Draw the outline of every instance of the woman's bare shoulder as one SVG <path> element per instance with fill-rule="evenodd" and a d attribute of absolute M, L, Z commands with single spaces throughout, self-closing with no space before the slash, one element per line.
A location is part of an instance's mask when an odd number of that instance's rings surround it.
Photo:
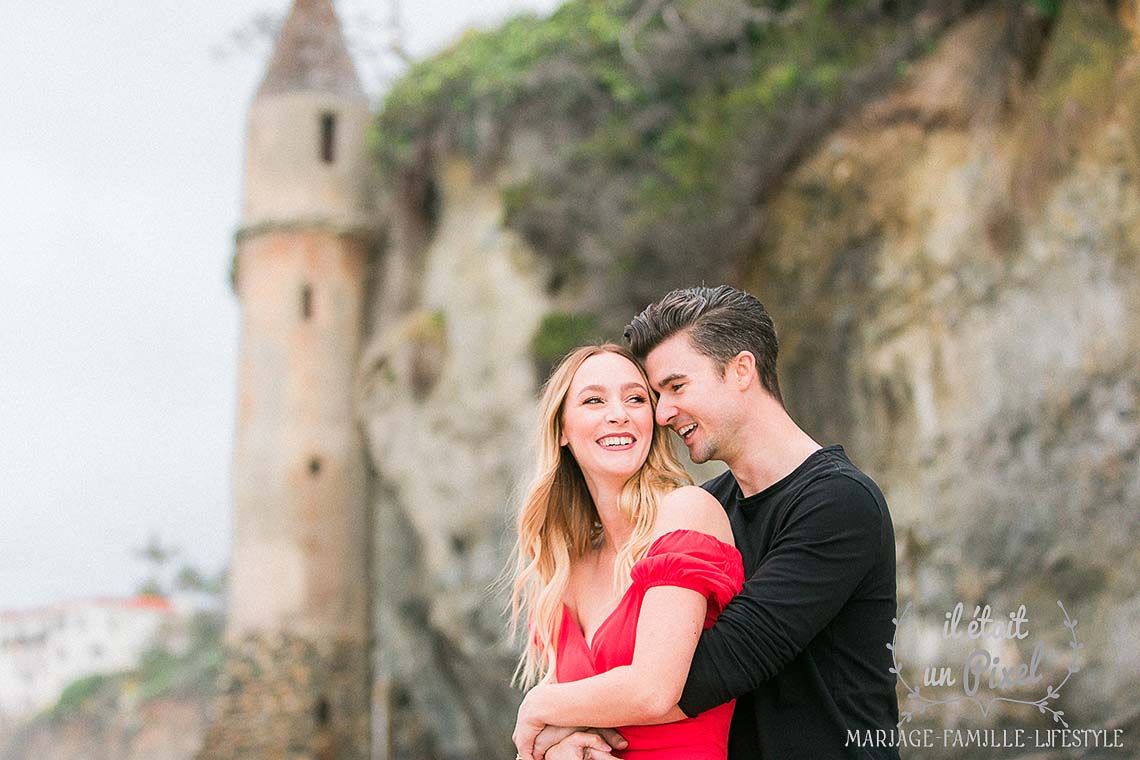
<path fill-rule="evenodd" d="M 654 535 L 659 536 L 674 530 L 692 530 L 707 533 L 727 543 L 733 543 L 731 527 L 723 507 L 711 494 L 697 486 L 684 486 L 668 493 L 661 500 L 654 529 Z"/>

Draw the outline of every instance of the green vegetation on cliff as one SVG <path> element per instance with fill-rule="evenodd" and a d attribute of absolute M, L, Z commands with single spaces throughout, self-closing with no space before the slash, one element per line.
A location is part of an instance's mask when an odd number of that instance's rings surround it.
<path fill-rule="evenodd" d="M 385 176 L 409 189 L 431 177 L 440 151 L 461 151 L 486 170 L 502 161 L 513 136 L 524 133 L 539 141 L 542 160 L 504 194 L 508 225 L 519 231 L 550 263 L 550 292 L 568 289 L 593 314 L 627 315 L 670 287 L 732 278 L 747 257 L 755 253 L 762 216 L 756 210 L 789 172 L 840 120 L 894 81 L 913 59 L 927 53 L 944 28 L 982 3 L 935 0 L 778 0 L 570 0 L 547 19 L 524 15 L 493 31 L 468 33 L 446 52 L 418 64 L 390 90 L 372 133 L 375 155 Z M 613 335 L 622 325 L 601 320 L 603 330 Z M 586 293 L 574 285 L 593 283 Z"/>
<path fill-rule="evenodd" d="M 531 353 L 536 361 L 538 377 L 546 377 L 564 355 L 577 346 L 599 340 L 599 331 L 596 318 L 587 314 L 571 314 L 559 312 L 552 312 L 544 317 L 532 341 Z"/>
<path fill-rule="evenodd" d="M 182 644 L 176 651 L 165 643 L 157 643 L 143 654 L 136 668 L 114 674 L 98 674 L 82 677 L 66 687 L 54 706 L 47 710 L 44 716 L 54 721 L 65 720 L 77 715 L 86 715 L 110 721 L 125 697 L 140 703 L 173 695 L 204 698 L 209 695 L 221 669 L 223 620 L 217 612 L 199 611 L 184 623 L 181 633 Z"/>
<path fill-rule="evenodd" d="M 415 66 L 391 91 L 376 122 L 372 140 L 383 172 L 390 177 L 430 175 L 438 146 L 467 153 L 481 167 L 495 164 L 513 129 L 540 134 L 550 158 L 538 172 L 505 191 L 508 219 L 550 263 L 552 292 L 581 278 L 606 284 L 586 305 L 597 313 L 623 314 L 653 298 L 664 287 L 725 278 L 756 238 L 749 221 L 756 206 L 809 146 L 822 137 L 842 114 L 889 82 L 953 14 L 944 3 L 819 0 L 752 4 L 739 0 L 652 2 L 621 0 L 571 0 L 546 20 L 526 15 L 490 32 L 469 33 L 447 52 Z M 583 256 L 589 247 L 605 251 L 605 256 Z M 602 324 L 611 333 L 621 325 Z"/>
<path fill-rule="evenodd" d="M 100 674 L 83 677 L 69 684 L 62 692 L 55 706 L 51 708 L 50 715 L 54 718 L 62 718 L 80 711 L 86 704 L 100 693 L 109 680 L 108 676 Z"/>

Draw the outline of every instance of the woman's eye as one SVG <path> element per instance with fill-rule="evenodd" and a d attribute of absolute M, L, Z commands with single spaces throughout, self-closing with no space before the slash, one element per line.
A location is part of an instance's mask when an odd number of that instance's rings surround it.
<path fill-rule="evenodd" d="M 634 403 L 636 404 L 645 403 L 647 399 L 641 395 L 635 395 L 626 400 L 629 403 Z"/>
<path fill-rule="evenodd" d="M 583 403 L 584 404 L 602 403 L 602 399 L 599 397 L 591 397 L 584 400 Z"/>

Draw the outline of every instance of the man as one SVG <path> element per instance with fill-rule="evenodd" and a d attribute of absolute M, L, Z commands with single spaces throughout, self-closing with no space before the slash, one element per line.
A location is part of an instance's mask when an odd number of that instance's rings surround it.
<path fill-rule="evenodd" d="M 677 431 L 695 463 L 723 460 L 730 470 L 704 484 L 727 511 L 749 580 L 699 642 L 679 707 L 689 717 L 735 698 L 737 702 L 729 740 L 729 760 L 869 757 L 898 758 L 897 750 L 888 746 L 858 748 L 853 732 L 884 729 L 892 736 L 899 715 L 888 644 L 892 638 L 896 599 L 893 523 L 877 484 L 852 464 L 840 446 L 821 447 L 796 425 L 784 407 L 776 372 L 777 339 L 771 318 L 757 298 L 731 287 L 675 290 L 634 318 L 624 331 L 634 353 L 643 359 L 658 397 L 657 422 Z M 609 749 L 597 734 L 576 733 L 565 740 L 585 748 Z M 535 745 L 541 750 L 562 735 L 553 733 Z"/>

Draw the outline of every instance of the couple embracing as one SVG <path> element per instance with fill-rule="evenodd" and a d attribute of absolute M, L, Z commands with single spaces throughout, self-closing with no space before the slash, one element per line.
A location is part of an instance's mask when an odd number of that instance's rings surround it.
<path fill-rule="evenodd" d="M 896 604 L 894 536 L 890 515 L 879 488 L 835 446 L 821 447 L 796 425 L 784 408 L 776 373 L 777 341 L 771 318 L 756 298 L 731 287 L 676 290 L 641 312 L 625 330 L 630 349 L 611 344 L 578 348 L 566 357 L 547 380 L 540 405 L 541 433 L 537 479 L 520 507 L 514 591 L 515 620 L 528 626 L 520 673 L 529 690 L 520 708 L 513 738 L 521 759 L 556 760 L 617 757 L 647 760 L 730 760 L 899 756 L 894 748 L 860 748 L 848 740 L 854 731 L 894 730 L 898 712 L 889 650 Z M 724 461 L 730 470 L 696 488 L 671 450 L 669 428 L 681 437 L 693 462 Z"/>

